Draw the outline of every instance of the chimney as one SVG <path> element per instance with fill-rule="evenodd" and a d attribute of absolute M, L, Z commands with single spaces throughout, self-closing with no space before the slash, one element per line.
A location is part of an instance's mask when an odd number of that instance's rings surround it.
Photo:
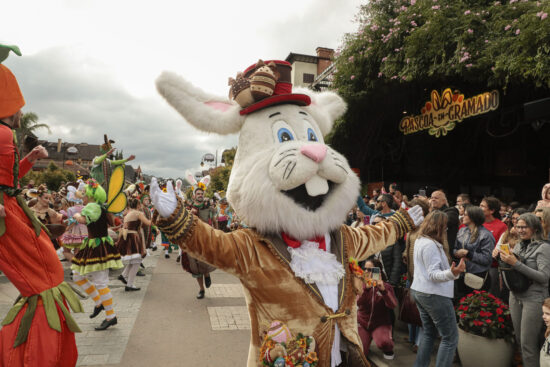
<path fill-rule="evenodd" d="M 317 70 L 317 75 L 319 75 L 327 68 L 332 64 L 332 59 L 334 55 L 334 50 L 329 48 L 319 47 L 317 47 L 316 50 L 318 59 Z"/>
<path fill-rule="evenodd" d="M 57 148 L 57 152 L 61 152 L 62 143 L 62 139 L 58 138 Z"/>

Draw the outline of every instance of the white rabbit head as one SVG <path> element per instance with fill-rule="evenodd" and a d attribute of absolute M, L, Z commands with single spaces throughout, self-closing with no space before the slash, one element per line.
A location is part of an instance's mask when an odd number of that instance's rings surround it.
<path fill-rule="evenodd" d="M 330 92 L 316 93 L 308 89 L 299 92 L 310 96 L 312 103 L 308 106 L 300 106 L 293 104 L 280 104 L 264 108 L 244 116 L 240 114 L 241 107 L 227 98 L 210 95 L 196 88 L 182 78 L 172 73 L 165 72 L 157 79 L 157 87 L 160 93 L 187 121 L 200 130 L 222 134 L 239 133 L 238 147 L 228 186 L 227 197 L 230 204 L 246 224 L 263 233 L 277 233 L 284 232 L 300 240 L 324 234 L 339 227 L 359 194 L 359 180 L 343 156 L 324 143 L 324 136 L 329 133 L 335 120 L 345 112 L 346 104 L 337 94 Z"/>

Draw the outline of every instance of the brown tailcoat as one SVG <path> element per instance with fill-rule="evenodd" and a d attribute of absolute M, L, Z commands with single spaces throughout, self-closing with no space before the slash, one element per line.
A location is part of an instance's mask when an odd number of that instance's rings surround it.
<path fill-rule="evenodd" d="M 247 367 L 262 366 L 258 352 L 262 342 L 261 333 L 275 320 L 279 320 L 286 324 L 294 335 L 300 332 L 305 335 L 311 335 L 315 338 L 319 360 L 318 367 L 330 367 L 330 356 L 336 322 L 343 336 L 341 344 L 348 348 L 348 366 L 370 366 L 363 354 L 357 327 L 357 315 L 356 296 L 352 284 L 352 277 L 348 264 L 350 256 L 362 260 L 392 244 L 413 226 L 409 216 L 401 211 L 394 221 L 358 228 L 353 228 L 343 225 L 337 230 L 331 233 L 331 251 L 345 268 L 346 274 L 339 284 L 339 308 L 335 313 L 324 303 L 322 297 L 315 284 L 306 284 L 302 279 L 295 276 L 290 266 L 290 256 L 286 245 L 278 235 L 264 236 L 251 229 L 243 229 L 228 233 L 217 230 L 185 212 L 180 200 L 177 210 L 168 218 L 159 220 L 159 226 L 172 241 L 197 258 L 238 277 L 242 283 L 251 323 L 251 339 Z M 329 319 L 323 322 L 324 316 L 342 314 L 338 317 Z"/>

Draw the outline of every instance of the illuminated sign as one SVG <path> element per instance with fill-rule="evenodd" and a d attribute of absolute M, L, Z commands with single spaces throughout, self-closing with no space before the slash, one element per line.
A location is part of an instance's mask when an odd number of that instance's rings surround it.
<path fill-rule="evenodd" d="M 404 135 L 415 133 L 424 130 L 428 130 L 429 134 L 438 137 L 447 135 L 449 131 L 453 130 L 457 123 L 467 118 L 483 114 L 497 109 L 499 105 L 499 92 L 495 90 L 487 92 L 465 99 L 463 94 L 455 90 L 453 93 L 450 88 L 446 88 L 441 95 L 435 89 L 431 93 L 431 101 L 426 102 L 425 106 L 421 110 L 421 115 L 407 116 L 400 121 L 399 128 Z"/>

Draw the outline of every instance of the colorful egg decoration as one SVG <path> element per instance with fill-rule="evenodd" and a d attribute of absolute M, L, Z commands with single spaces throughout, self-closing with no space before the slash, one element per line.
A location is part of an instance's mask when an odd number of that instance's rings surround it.
<path fill-rule="evenodd" d="M 281 357 L 276 359 L 273 366 L 276 367 L 285 367 L 285 359 Z"/>
<path fill-rule="evenodd" d="M 256 101 L 259 101 L 263 99 L 271 96 L 274 92 L 277 80 L 279 76 L 276 65 L 272 61 L 268 66 L 260 59 L 256 65 L 256 71 L 251 75 L 250 80 L 250 88 L 253 96 Z"/>
<path fill-rule="evenodd" d="M 277 320 L 272 322 L 267 333 L 267 336 L 277 343 L 287 342 L 287 340 L 292 340 L 292 335 L 290 331 L 287 326 L 280 321 Z"/>
<path fill-rule="evenodd" d="M 250 80 L 244 77 L 242 73 L 237 73 L 236 79 L 230 78 L 228 83 L 230 87 L 229 98 L 235 100 L 242 108 L 246 108 L 255 102 L 254 98 L 251 91 L 250 84 Z"/>

